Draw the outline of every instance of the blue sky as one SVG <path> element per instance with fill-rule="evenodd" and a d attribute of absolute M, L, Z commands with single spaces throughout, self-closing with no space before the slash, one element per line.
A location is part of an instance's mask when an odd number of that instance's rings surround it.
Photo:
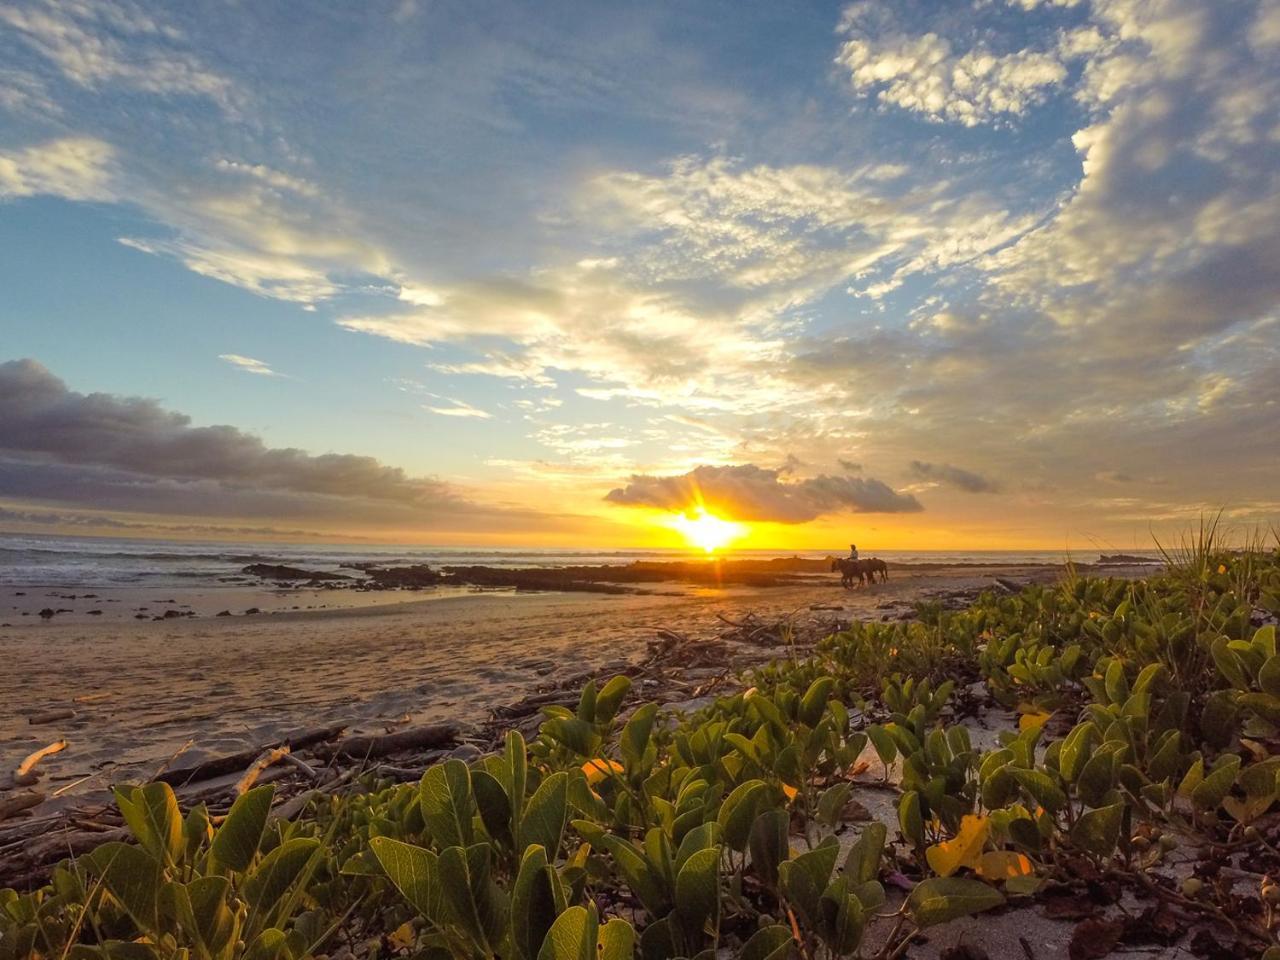
<path fill-rule="evenodd" d="M 757 543 L 840 543 L 851 528 L 887 545 L 1131 545 L 1222 505 L 1242 524 L 1274 520 L 1280 225 L 1280 4 L 1272 0 L 977 0 L 971 3 L 456 4 L 409 0 L 355 5 L 22 0 L 0 6 L 0 289 L 0 396 L 0 526 L 6 529 L 345 535 L 433 541 L 646 542 L 672 535 L 660 520 L 696 494 L 724 514 L 758 523 Z"/>

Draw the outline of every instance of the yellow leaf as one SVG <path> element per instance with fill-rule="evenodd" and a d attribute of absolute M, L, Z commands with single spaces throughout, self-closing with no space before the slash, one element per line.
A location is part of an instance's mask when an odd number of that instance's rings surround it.
<path fill-rule="evenodd" d="M 1031 861 L 1024 854 L 1008 851 L 999 851 L 982 854 L 976 868 L 978 875 L 988 880 L 1005 880 L 1015 877 L 1032 875 L 1034 871 Z"/>
<path fill-rule="evenodd" d="M 413 926 L 411 922 L 405 922 L 388 936 L 388 942 L 393 949 L 403 949 L 412 945 L 415 941 L 415 934 Z"/>
<path fill-rule="evenodd" d="M 1218 570 L 1218 574 L 1225 574 L 1227 571 L 1227 566 L 1224 564 L 1220 564 Z"/>
<path fill-rule="evenodd" d="M 793 801 L 798 794 L 798 789 L 787 784 L 783 783 L 781 786 L 784 793 L 788 800 L 789 801 Z"/>
<path fill-rule="evenodd" d="M 926 851 L 926 857 L 929 865 L 935 873 L 942 877 L 948 877 L 961 867 L 976 868 L 984 845 L 990 833 L 990 823 L 988 817 L 975 815 L 967 815 L 962 818 L 960 829 L 956 836 L 950 840 L 929 847 Z"/>
<path fill-rule="evenodd" d="M 1024 731 L 1029 729 L 1042 727 L 1052 714 L 1047 711 L 1036 711 L 1022 714 L 1019 719 L 1019 729 Z"/>
<path fill-rule="evenodd" d="M 593 785 L 602 781 L 612 773 L 619 774 L 625 771 L 623 765 L 612 759 L 598 758 L 589 760 L 582 765 L 582 769 L 589 784 Z"/>

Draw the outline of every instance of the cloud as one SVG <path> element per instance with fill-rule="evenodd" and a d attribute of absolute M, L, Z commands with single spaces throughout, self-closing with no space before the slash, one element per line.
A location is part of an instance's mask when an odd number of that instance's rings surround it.
<path fill-rule="evenodd" d="M 835 61 L 847 72 L 855 93 L 874 96 L 882 104 L 919 113 L 936 122 L 950 121 L 973 127 L 1004 116 L 1022 116 L 1067 79 L 1067 70 L 1057 51 L 1018 50 L 1001 54 L 980 43 L 964 53 L 956 54 L 949 40 L 932 32 L 916 36 L 899 31 L 889 20 L 885 6 L 864 1 L 846 8 L 841 29 L 851 36 L 842 45 Z"/>
<path fill-rule="evenodd" d="M 425 409 L 432 413 L 443 416 L 467 418 L 492 419 L 492 414 L 485 410 L 477 408 L 463 401 L 443 397 L 450 406 L 426 406 Z"/>
<path fill-rule="evenodd" d="M 685 475 L 664 477 L 640 475 L 632 476 L 626 486 L 612 490 L 605 498 L 610 503 L 631 506 L 644 506 L 683 512 L 700 503 L 713 513 L 737 520 L 791 524 L 805 523 L 823 515 L 846 511 L 866 513 L 903 513 L 919 511 L 923 508 L 913 495 L 897 493 L 881 481 L 870 478 L 822 475 L 805 480 L 789 481 L 782 479 L 781 471 L 744 464 L 735 466 L 699 466 Z"/>
<path fill-rule="evenodd" d="M 911 462 L 910 469 L 918 479 L 936 482 L 953 487 L 969 493 L 995 493 L 1000 491 L 1001 487 L 996 481 L 971 471 L 949 464 L 924 462 L 916 460 Z"/>
<path fill-rule="evenodd" d="M 387 466 L 370 457 L 338 454 L 310 455 L 295 448 L 268 448 L 260 439 L 230 426 L 194 427 L 185 415 L 166 410 L 153 400 L 74 392 L 39 363 L 28 359 L 0 364 L 0 451 L 46 458 L 57 463 L 95 465 L 147 476 L 184 480 L 205 480 L 304 494 L 357 497 L 428 507 L 446 505 L 457 497 L 440 481 L 408 476 L 401 468 Z"/>
<path fill-rule="evenodd" d="M 0 494 L 33 503 L 64 503 L 95 510 L 150 515 L 155 523 L 177 523 L 180 517 L 214 517 L 233 527 L 241 520 L 316 524 L 345 532 L 392 529 L 404 538 L 425 530 L 473 532 L 579 528 L 582 517 L 472 499 L 466 491 L 434 478 L 414 476 L 367 456 L 333 453 L 313 455 L 298 449 L 266 446 L 259 438 L 230 426 L 197 427 L 185 416 L 148 399 L 74 392 L 35 360 L 0 363 Z"/>
<path fill-rule="evenodd" d="M 145 93 L 167 96 L 181 95 L 207 98 L 231 113 L 238 96 L 231 81 L 203 64 L 200 59 L 187 49 L 181 32 L 132 3 L 109 0 L 68 3 L 51 0 L 0 5 L 0 20 L 29 48 L 55 66 L 64 78 L 82 87 L 95 90 L 107 85 L 119 85 Z"/>
<path fill-rule="evenodd" d="M 278 377 L 283 375 L 272 369 L 266 362 L 238 354 L 220 354 L 219 358 L 248 373 L 271 377 Z"/>
<path fill-rule="evenodd" d="M 16 150 L 0 151 L 0 199 L 47 195 L 82 201 L 112 199 L 115 151 L 108 143 L 89 137 L 64 137 Z"/>

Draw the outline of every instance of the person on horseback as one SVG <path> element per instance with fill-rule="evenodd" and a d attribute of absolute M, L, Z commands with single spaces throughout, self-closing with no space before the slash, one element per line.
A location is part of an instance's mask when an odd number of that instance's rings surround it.
<path fill-rule="evenodd" d="M 859 560 L 858 550 L 855 544 L 850 544 L 850 554 L 849 559 L 855 561 Z"/>

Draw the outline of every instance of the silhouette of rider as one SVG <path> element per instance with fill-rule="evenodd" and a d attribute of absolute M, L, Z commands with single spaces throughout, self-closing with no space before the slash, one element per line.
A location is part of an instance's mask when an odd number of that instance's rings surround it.
<path fill-rule="evenodd" d="M 849 559 L 855 561 L 859 559 L 856 544 L 850 544 L 850 555 Z"/>

